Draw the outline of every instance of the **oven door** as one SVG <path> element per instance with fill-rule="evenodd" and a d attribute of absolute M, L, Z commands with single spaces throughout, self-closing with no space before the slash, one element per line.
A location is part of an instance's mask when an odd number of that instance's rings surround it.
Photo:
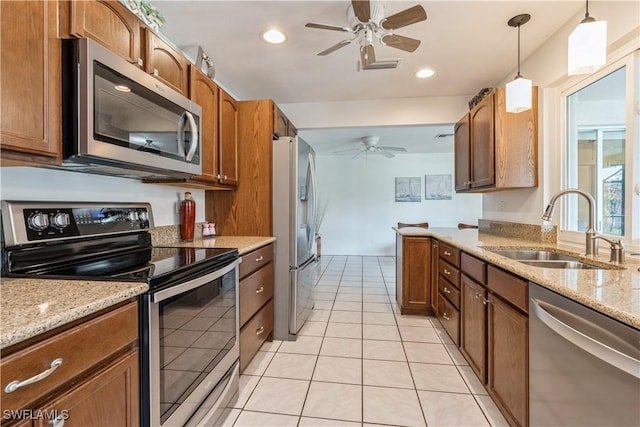
<path fill-rule="evenodd" d="M 144 297 L 147 314 L 146 325 L 143 329 L 142 383 L 143 397 L 143 425 L 158 426 L 179 426 L 199 424 L 206 419 L 213 420 L 231 404 L 230 400 L 237 395 L 238 373 L 237 365 L 239 355 L 238 336 L 239 332 L 237 295 L 239 259 L 211 273 L 159 291 L 149 293 Z"/>

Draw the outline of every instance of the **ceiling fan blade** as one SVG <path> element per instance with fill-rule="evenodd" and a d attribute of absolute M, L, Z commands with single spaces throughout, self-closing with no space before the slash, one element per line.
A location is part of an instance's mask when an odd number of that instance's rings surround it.
<path fill-rule="evenodd" d="M 388 30 L 395 30 L 427 19 L 426 13 L 423 7 L 419 5 L 415 6 L 390 16 L 385 19 L 381 22 L 381 27 Z"/>
<path fill-rule="evenodd" d="M 345 153 L 360 151 L 362 150 L 359 148 L 353 148 L 351 149 L 339 150 L 331 152 L 334 154 Z"/>
<path fill-rule="evenodd" d="M 382 39 L 382 41 L 385 45 L 402 50 L 409 52 L 414 52 L 419 46 L 421 42 L 420 40 L 398 35 L 385 35 Z"/>
<path fill-rule="evenodd" d="M 366 150 L 363 150 L 359 151 L 356 155 L 351 158 L 354 159 L 355 159 L 362 155 L 362 154 L 366 152 Z"/>
<path fill-rule="evenodd" d="M 352 39 L 348 39 L 340 42 L 318 53 L 317 56 L 325 56 L 337 50 L 350 44 L 353 40 Z"/>
<path fill-rule="evenodd" d="M 386 157 L 387 158 L 391 158 L 395 157 L 392 153 L 379 149 L 381 150 L 376 150 L 376 152 Z"/>
<path fill-rule="evenodd" d="M 383 146 L 379 146 L 378 148 L 383 150 L 390 151 L 403 152 L 407 152 L 407 149 L 403 147 L 395 147 Z"/>
<path fill-rule="evenodd" d="M 347 32 L 352 32 L 352 30 L 348 28 L 331 25 L 315 23 L 307 23 L 304 27 L 310 28 L 314 28 L 318 29 L 329 30 Z"/>
<path fill-rule="evenodd" d="M 370 6 L 370 0 L 352 0 L 352 4 L 355 15 L 359 21 L 365 23 L 369 21 L 371 17 Z"/>
<path fill-rule="evenodd" d="M 361 48 L 361 61 L 363 66 L 365 67 L 375 63 L 375 53 L 374 48 L 372 44 L 367 44 Z"/>

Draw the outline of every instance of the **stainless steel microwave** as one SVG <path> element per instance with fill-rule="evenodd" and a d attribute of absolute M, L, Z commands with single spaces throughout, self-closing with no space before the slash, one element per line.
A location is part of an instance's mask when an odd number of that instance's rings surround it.
<path fill-rule="evenodd" d="M 140 178 L 183 178 L 201 174 L 201 107 L 137 67 L 90 39 L 70 39 L 63 41 L 63 168 L 84 172 Z"/>

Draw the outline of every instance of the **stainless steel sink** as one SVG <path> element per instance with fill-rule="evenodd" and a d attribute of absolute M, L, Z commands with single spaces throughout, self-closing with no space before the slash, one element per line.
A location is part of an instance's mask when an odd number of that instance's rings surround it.
<path fill-rule="evenodd" d="M 511 250 L 489 250 L 492 252 L 517 261 L 524 264 L 536 267 L 545 268 L 568 269 L 598 269 L 602 268 L 581 262 L 578 257 L 560 253 L 544 250 L 521 250 L 513 249 Z"/>

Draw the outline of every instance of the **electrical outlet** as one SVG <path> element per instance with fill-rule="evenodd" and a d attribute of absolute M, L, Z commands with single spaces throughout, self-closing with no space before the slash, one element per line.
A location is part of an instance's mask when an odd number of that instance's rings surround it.
<path fill-rule="evenodd" d="M 505 212 L 505 201 L 500 201 L 500 211 L 501 213 Z"/>

